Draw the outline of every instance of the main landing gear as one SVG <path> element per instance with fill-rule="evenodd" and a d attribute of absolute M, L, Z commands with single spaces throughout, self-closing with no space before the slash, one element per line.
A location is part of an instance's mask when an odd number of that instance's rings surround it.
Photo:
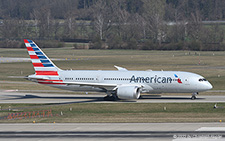
<path fill-rule="evenodd" d="M 108 91 L 107 94 L 108 95 L 104 97 L 104 100 L 107 101 L 115 101 L 119 100 L 119 99 L 114 91 L 110 91 L 112 92 Z"/>
<path fill-rule="evenodd" d="M 118 97 L 116 95 L 112 95 L 110 96 L 108 95 L 104 97 L 104 100 L 107 101 L 114 101 L 118 100 Z"/>
<path fill-rule="evenodd" d="M 198 95 L 198 92 L 194 92 L 196 93 L 192 93 L 192 95 L 191 99 L 194 100 L 195 100 L 197 95 Z"/>

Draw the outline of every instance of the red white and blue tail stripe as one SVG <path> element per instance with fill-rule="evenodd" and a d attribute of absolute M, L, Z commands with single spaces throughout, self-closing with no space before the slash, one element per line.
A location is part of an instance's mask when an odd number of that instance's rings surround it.
<path fill-rule="evenodd" d="M 49 76 L 59 76 L 58 72 L 60 69 L 56 66 L 55 65 L 44 53 L 35 43 L 31 40 L 24 39 L 24 41 L 28 51 L 30 57 L 33 65 L 34 67 L 35 73 L 36 75 Z"/>

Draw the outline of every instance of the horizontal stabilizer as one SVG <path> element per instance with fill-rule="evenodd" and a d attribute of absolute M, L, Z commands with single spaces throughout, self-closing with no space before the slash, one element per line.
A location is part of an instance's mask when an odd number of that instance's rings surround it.
<path fill-rule="evenodd" d="M 35 75 L 30 75 L 26 77 L 29 79 L 35 79 L 35 80 L 39 79 L 48 80 L 49 78 L 50 77 L 46 77 Z"/>
<path fill-rule="evenodd" d="M 114 67 L 118 69 L 118 71 L 129 71 L 125 68 L 114 65 Z"/>

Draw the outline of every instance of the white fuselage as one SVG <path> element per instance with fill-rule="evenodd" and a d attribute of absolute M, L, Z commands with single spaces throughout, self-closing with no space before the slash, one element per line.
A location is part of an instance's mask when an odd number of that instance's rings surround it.
<path fill-rule="evenodd" d="M 140 84 L 144 86 L 143 92 L 152 93 L 190 93 L 206 91 L 212 88 L 212 85 L 207 81 L 199 81 L 204 79 L 203 77 L 197 74 L 192 73 L 188 72 L 172 71 L 104 71 L 98 70 L 100 71 L 84 70 L 64 70 L 59 72 L 59 79 L 65 82 L 74 82 L 97 83 L 114 84 L 121 85 L 135 85 Z M 106 91 L 103 87 L 103 89 L 96 87 L 91 86 L 69 85 L 49 85 L 60 88 L 65 89 L 76 91 Z"/>

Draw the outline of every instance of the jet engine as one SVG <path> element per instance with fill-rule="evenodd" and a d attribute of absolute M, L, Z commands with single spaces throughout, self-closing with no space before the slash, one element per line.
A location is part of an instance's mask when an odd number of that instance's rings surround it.
<path fill-rule="evenodd" d="M 117 97 L 120 99 L 138 99 L 140 96 L 140 91 L 141 91 L 140 87 L 136 86 L 121 86 L 117 88 Z"/>

